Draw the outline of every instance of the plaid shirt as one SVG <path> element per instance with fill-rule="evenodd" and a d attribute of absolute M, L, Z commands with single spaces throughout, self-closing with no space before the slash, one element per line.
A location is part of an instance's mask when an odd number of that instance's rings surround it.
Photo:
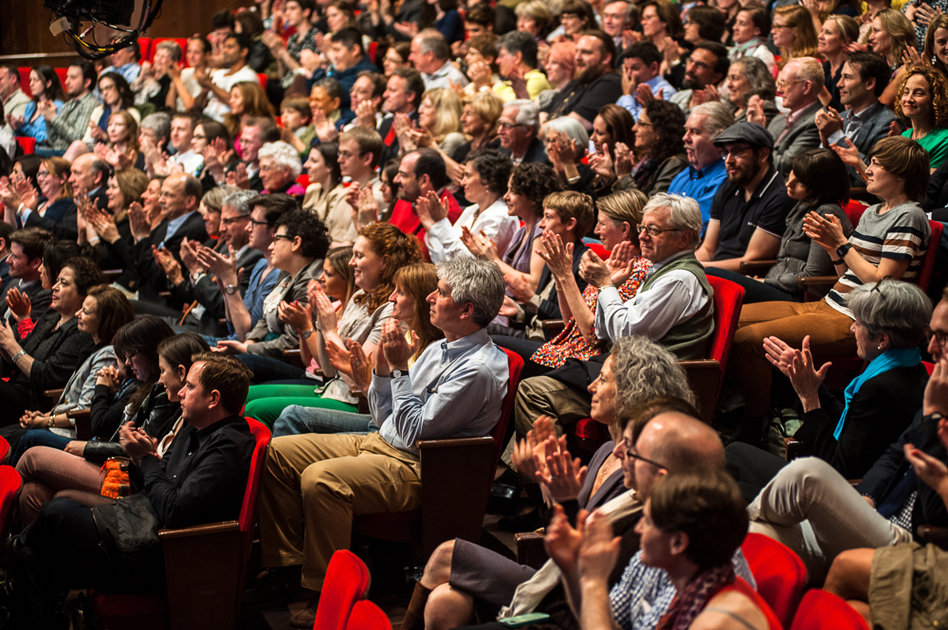
<path fill-rule="evenodd" d="M 619 582 L 610 591 L 610 600 L 616 624 L 623 630 L 654 630 L 676 595 L 676 590 L 663 569 L 645 566 L 641 561 L 641 550 L 632 557 Z M 732 559 L 732 564 L 737 575 L 756 588 L 756 584 L 741 550 L 737 549 Z"/>

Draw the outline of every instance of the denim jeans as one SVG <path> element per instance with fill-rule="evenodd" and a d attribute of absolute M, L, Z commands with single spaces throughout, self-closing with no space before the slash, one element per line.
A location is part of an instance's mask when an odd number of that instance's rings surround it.
<path fill-rule="evenodd" d="M 298 405 L 291 405 L 286 407 L 274 424 L 272 432 L 273 437 L 310 433 L 341 433 L 364 434 L 377 432 L 378 428 L 370 415 L 323 408 L 309 407 Z"/>

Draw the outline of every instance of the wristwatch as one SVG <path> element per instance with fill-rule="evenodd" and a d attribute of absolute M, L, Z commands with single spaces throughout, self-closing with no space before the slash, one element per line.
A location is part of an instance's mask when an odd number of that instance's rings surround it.
<path fill-rule="evenodd" d="M 301 333 L 301 335 L 302 339 L 306 340 L 310 338 L 314 332 L 315 331 L 314 327 L 309 329 Z"/>
<path fill-rule="evenodd" d="M 852 243 L 847 242 L 836 249 L 836 254 L 839 259 L 844 259 L 846 255 L 853 247 Z"/>
<path fill-rule="evenodd" d="M 405 374 L 402 370 L 397 369 L 393 369 L 391 372 L 391 377 L 394 378 L 399 378 Z"/>
<path fill-rule="evenodd" d="M 227 295 L 234 295 L 237 291 L 237 286 L 233 284 L 228 284 L 224 286 L 224 290 Z"/>

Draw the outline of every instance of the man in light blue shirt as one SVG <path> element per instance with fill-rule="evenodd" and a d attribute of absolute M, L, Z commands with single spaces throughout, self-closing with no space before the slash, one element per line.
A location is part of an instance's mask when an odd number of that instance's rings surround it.
<path fill-rule="evenodd" d="M 710 210 L 714 196 L 727 176 L 723 156 L 723 150 L 712 144 L 715 137 L 734 123 L 733 115 L 721 102 L 708 102 L 693 108 L 686 122 L 684 141 L 689 167 L 675 176 L 669 187 L 668 193 L 692 198 L 698 202 L 701 212 L 703 234 L 710 217 Z"/>
<path fill-rule="evenodd" d="M 367 435 L 295 435 L 275 438 L 270 445 L 260 497 L 261 540 L 264 566 L 277 568 L 274 577 L 302 563 L 302 587 L 319 592 L 333 551 L 348 547 L 354 515 L 381 512 L 401 512 L 417 509 L 421 502 L 420 464 L 417 441 L 486 435 L 497 422 L 508 384 L 507 356 L 492 343 L 484 328 L 497 315 L 504 298 L 504 282 L 499 268 L 492 263 L 470 258 L 460 258 L 438 265 L 438 288 L 427 297 L 431 323 L 445 334 L 444 340 L 432 342 L 409 369 L 408 362 L 415 350 L 407 341 L 399 323 L 390 319 L 383 326 L 368 395 L 369 409 L 380 432 Z M 290 625 L 301 627 L 308 619 L 311 628 L 315 614 L 315 600 L 312 606 L 295 613 Z M 353 371 L 360 370 L 360 358 L 352 360 Z"/>
<path fill-rule="evenodd" d="M 625 94 L 618 99 L 617 104 L 627 109 L 637 121 L 647 102 L 655 98 L 669 100 L 677 91 L 663 78 L 659 69 L 662 59 L 662 55 L 654 44 L 647 41 L 633 43 L 623 52 L 620 59 L 625 77 L 624 83 L 630 84 L 631 94 Z"/>

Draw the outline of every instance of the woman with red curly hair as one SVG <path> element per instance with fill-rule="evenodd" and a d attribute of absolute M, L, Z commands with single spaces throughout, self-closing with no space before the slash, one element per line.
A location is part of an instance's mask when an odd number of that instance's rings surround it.
<path fill-rule="evenodd" d="M 308 290 L 308 304 L 286 302 L 280 305 L 279 316 L 285 326 L 294 328 L 299 335 L 301 355 L 304 363 L 310 365 L 312 372 L 320 371 L 326 377 L 323 385 L 316 381 L 281 384 L 253 385 L 247 399 L 246 414 L 271 426 L 283 409 L 292 404 L 355 413 L 358 400 L 351 391 L 356 385 L 352 378 L 347 341 L 351 340 L 361 343 L 368 363 L 373 365 L 383 322 L 392 316 L 394 304 L 388 300 L 395 290 L 394 278 L 398 270 L 422 259 L 420 247 L 416 238 L 387 223 L 373 223 L 362 228 L 355 240 L 348 266 L 352 267 L 356 291 L 350 296 L 339 317 L 330 300 L 335 273 L 331 266 L 333 255 L 328 256 L 321 283 L 310 283 Z"/>
<path fill-rule="evenodd" d="M 940 72 L 926 65 L 919 64 L 909 68 L 901 79 L 897 92 L 898 98 L 895 105 L 895 112 L 897 116 L 911 120 L 911 128 L 903 132 L 903 136 L 916 141 L 929 152 L 930 168 L 934 170 L 940 166 L 948 155 L 948 82 Z"/>

